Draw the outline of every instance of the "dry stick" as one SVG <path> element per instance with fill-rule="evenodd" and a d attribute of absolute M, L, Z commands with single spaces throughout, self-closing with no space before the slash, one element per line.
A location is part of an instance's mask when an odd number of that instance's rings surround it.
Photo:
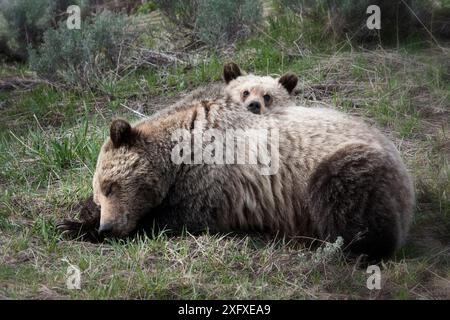
<path fill-rule="evenodd" d="M 35 113 L 33 113 L 33 116 L 42 132 L 45 134 L 45 131 L 41 125 L 38 119 L 39 118 L 37 118 Z"/>
<path fill-rule="evenodd" d="M 53 88 L 57 88 L 59 87 L 55 84 L 46 80 L 39 78 L 16 77 L 8 77 L 10 78 L 0 79 L 0 91 L 21 90 L 28 90 L 32 89 L 33 86 L 40 84 L 45 84 L 50 86 Z"/>
<path fill-rule="evenodd" d="M 129 107 L 122 103 L 120 105 L 122 106 L 128 110 L 136 114 L 142 118 L 146 118 L 147 116 Z"/>
<path fill-rule="evenodd" d="M 118 81 L 117 80 L 119 76 L 120 59 L 121 59 L 122 52 L 124 40 L 122 40 L 122 41 L 119 47 L 120 47 L 120 48 L 116 64 L 116 69 L 114 77 L 115 77 L 114 81 Z"/>

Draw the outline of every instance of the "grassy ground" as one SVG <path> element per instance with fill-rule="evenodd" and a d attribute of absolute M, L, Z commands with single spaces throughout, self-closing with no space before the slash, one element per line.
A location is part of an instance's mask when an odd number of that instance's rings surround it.
<path fill-rule="evenodd" d="M 356 50 L 347 44 L 335 47 L 332 51 L 303 51 L 299 46 L 287 47 L 298 35 L 287 32 L 282 22 L 272 24 L 267 34 L 238 44 L 233 52 L 221 58 L 214 54 L 191 68 L 175 67 L 163 69 L 138 71 L 125 77 L 103 82 L 98 92 L 69 90 L 42 84 L 30 90 L 14 90 L 0 93 L 0 298 L 241 298 L 308 299 L 317 298 L 336 299 L 359 298 L 425 299 L 450 297 L 450 81 L 449 46 L 442 49 L 423 49 L 412 47 L 395 50 Z M 222 63 L 231 59 L 259 74 L 279 74 L 290 69 L 300 75 L 298 104 L 330 106 L 361 117 L 377 126 L 395 141 L 415 179 L 417 202 L 414 224 L 407 245 L 396 253 L 395 258 L 382 264 L 382 290 L 367 290 L 367 271 L 343 260 L 340 253 L 331 243 L 316 251 L 301 249 L 285 242 L 265 242 L 259 239 L 206 235 L 199 237 L 186 236 L 169 238 L 162 234 L 153 239 L 138 238 L 124 242 L 110 242 L 98 245 L 61 239 L 55 229 L 56 220 L 77 215 L 80 201 L 90 195 L 92 175 L 98 151 L 107 133 L 108 125 L 113 117 L 120 116 L 133 120 L 138 118 L 128 107 L 147 115 L 170 104 L 194 88 L 220 79 Z M 66 271 L 70 263 L 82 269 L 82 290 L 69 290 L 66 286 Z M 28 75 L 27 67 L 0 65 L 0 78 Z"/>

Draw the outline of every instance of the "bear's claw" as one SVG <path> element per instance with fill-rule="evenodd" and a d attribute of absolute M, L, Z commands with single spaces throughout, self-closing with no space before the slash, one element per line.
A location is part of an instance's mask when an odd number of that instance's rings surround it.
<path fill-rule="evenodd" d="M 83 222 L 67 219 L 62 220 L 64 221 L 59 222 L 56 226 L 56 228 L 63 238 L 67 239 L 94 242 L 98 242 L 102 241 L 102 237 L 99 234 L 97 228 Z"/>
<path fill-rule="evenodd" d="M 86 241 L 93 242 L 99 242 L 104 239 L 99 235 L 98 230 L 100 218 L 100 211 L 98 207 L 94 202 L 92 196 L 85 200 L 80 212 L 80 219 L 78 222 L 77 220 L 65 219 L 56 225 L 57 230 L 60 232 L 61 236 L 67 239 Z"/>

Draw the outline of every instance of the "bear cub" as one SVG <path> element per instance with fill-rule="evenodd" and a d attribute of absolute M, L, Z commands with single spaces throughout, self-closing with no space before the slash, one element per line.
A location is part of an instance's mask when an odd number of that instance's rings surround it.
<path fill-rule="evenodd" d="M 268 76 L 259 76 L 251 74 L 245 75 L 236 63 L 231 62 L 224 65 L 223 75 L 226 85 L 224 89 L 225 97 L 229 99 L 234 103 L 242 105 L 251 112 L 257 114 L 265 114 L 279 107 L 283 107 L 295 105 L 291 95 L 298 82 L 298 77 L 294 74 L 289 72 L 279 78 L 275 78 Z"/>

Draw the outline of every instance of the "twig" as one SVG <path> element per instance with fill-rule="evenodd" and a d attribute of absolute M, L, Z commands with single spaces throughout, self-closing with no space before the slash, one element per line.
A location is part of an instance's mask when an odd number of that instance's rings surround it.
<path fill-rule="evenodd" d="M 409 9 L 418 21 L 424 28 L 430 36 L 437 46 L 439 48 L 443 51 L 445 52 L 444 48 L 440 46 L 440 45 L 436 39 L 430 31 L 412 9 L 404 0 L 401 0 L 404 5 Z"/>
<path fill-rule="evenodd" d="M 129 107 L 122 103 L 120 105 L 130 111 L 136 114 L 142 118 L 146 118 L 147 116 Z"/>

